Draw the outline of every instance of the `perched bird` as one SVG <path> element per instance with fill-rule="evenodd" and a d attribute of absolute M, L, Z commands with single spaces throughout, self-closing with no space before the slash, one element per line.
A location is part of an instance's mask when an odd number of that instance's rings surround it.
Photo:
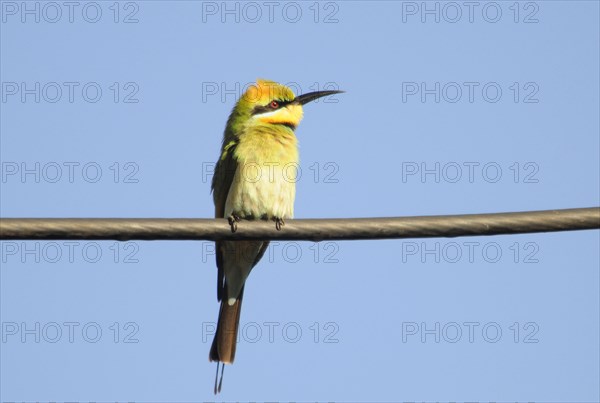
<path fill-rule="evenodd" d="M 231 228 L 235 233 L 239 219 L 252 219 L 273 220 L 277 230 L 281 230 L 284 220 L 293 217 L 295 193 L 295 180 L 284 171 L 294 163 L 297 168 L 299 161 L 298 147 L 295 131 L 303 116 L 303 105 L 321 97 L 342 92 L 330 90 L 307 93 L 296 97 L 290 88 L 275 82 L 259 79 L 240 98 L 229 116 L 224 134 L 220 158 L 216 164 L 212 185 L 216 218 L 228 218 Z M 218 270 L 217 297 L 221 303 L 216 333 L 210 350 L 209 361 L 217 361 L 217 376 L 215 380 L 215 394 L 221 390 L 224 364 L 230 364 L 234 361 L 241 306 L 246 278 L 268 248 L 269 241 L 217 241 L 216 246 L 216 262 Z M 221 364 L 221 377 L 218 383 L 219 373 L 219 364 Z"/>

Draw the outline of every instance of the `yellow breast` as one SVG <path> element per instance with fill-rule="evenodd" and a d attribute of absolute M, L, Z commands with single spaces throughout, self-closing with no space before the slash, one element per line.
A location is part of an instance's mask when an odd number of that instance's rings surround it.
<path fill-rule="evenodd" d="M 234 212 L 242 217 L 252 217 L 256 218 L 267 217 L 292 218 L 295 195 L 295 184 L 299 176 L 299 160 L 297 144 L 297 139 L 292 131 L 283 128 L 279 130 L 257 127 L 242 136 L 235 150 L 235 155 L 238 165 L 227 199 L 224 213 L 227 217 Z"/>

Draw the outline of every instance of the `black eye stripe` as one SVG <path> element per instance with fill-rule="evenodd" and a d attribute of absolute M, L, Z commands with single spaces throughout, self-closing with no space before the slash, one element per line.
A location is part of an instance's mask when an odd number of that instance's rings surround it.
<path fill-rule="evenodd" d="M 252 112 L 252 115 L 254 115 L 273 111 L 281 108 L 291 103 L 291 101 L 277 100 L 271 100 L 265 105 L 259 105 L 255 106 Z M 278 104 L 277 108 L 273 108 L 269 105 L 274 101 L 278 103 Z"/>

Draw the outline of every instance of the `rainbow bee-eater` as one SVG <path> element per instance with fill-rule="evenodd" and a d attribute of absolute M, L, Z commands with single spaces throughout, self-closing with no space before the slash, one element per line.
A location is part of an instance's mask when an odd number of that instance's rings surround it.
<path fill-rule="evenodd" d="M 284 220 L 294 216 L 295 182 L 283 171 L 291 165 L 299 166 L 299 155 L 295 130 L 303 116 L 303 105 L 324 96 L 335 94 L 342 91 L 318 91 L 296 96 L 291 89 L 278 83 L 259 79 L 240 98 L 231 112 L 225 129 L 220 157 L 216 165 L 212 185 L 216 218 L 228 218 L 232 231 L 236 231 L 238 221 L 242 219 L 274 220 L 276 230 L 281 230 Z M 217 241 L 216 246 L 216 262 L 218 270 L 217 297 L 221 303 L 216 333 L 210 350 L 209 359 L 217 362 L 217 379 L 221 362 L 221 381 L 215 380 L 215 393 L 220 392 L 224 365 L 234 361 L 241 306 L 246 278 L 268 248 L 269 241 Z"/>

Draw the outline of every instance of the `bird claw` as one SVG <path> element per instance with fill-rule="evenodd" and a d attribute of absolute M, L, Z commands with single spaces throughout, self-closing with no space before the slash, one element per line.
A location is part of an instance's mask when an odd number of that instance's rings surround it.
<path fill-rule="evenodd" d="M 237 230 L 237 221 L 238 223 L 241 219 L 237 214 L 233 213 L 228 218 L 228 222 L 231 228 L 232 233 L 235 233 Z"/>
<path fill-rule="evenodd" d="M 285 224 L 284 220 L 282 218 L 276 217 L 274 219 L 277 232 L 278 231 L 282 230 L 281 229 Z"/>

